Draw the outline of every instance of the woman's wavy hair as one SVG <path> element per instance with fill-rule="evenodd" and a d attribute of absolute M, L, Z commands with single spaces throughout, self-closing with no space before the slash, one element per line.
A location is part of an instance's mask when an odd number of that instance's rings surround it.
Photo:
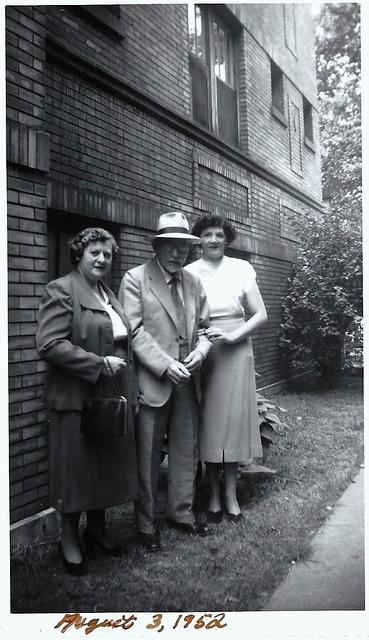
<path fill-rule="evenodd" d="M 205 213 L 198 219 L 192 229 L 192 233 L 197 236 L 201 236 L 201 233 L 206 229 L 210 227 L 222 227 L 225 235 L 227 245 L 231 244 L 236 237 L 237 233 L 234 227 L 231 222 L 222 216 L 214 214 L 209 213 Z"/>
<path fill-rule="evenodd" d="M 102 228 L 93 227 L 91 228 L 87 228 L 81 231 L 72 238 L 68 243 L 70 259 L 74 267 L 76 266 L 83 255 L 85 249 L 89 243 L 100 241 L 102 242 L 110 240 L 112 244 L 113 260 L 119 251 L 119 248 L 115 239 L 111 233 Z"/>

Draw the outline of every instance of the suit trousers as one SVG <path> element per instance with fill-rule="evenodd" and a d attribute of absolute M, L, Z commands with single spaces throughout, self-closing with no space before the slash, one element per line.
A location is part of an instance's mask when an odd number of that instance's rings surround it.
<path fill-rule="evenodd" d="M 135 506 L 138 531 L 147 534 L 154 534 L 157 528 L 158 488 L 161 453 L 166 433 L 168 438 L 168 493 L 167 514 L 169 518 L 181 523 L 194 524 L 193 506 L 195 479 L 197 470 L 198 454 L 198 435 L 199 407 L 194 385 L 192 380 L 174 385 L 169 399 L 163 406 L 155 407 L 140 405 L 136 432 L 138 464 L 139 496 Z"/>

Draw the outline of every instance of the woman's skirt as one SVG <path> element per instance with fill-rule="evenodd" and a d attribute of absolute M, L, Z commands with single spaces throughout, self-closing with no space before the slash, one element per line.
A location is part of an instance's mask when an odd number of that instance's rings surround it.
<path fill-rule="evenodd" d="M 63 412 L 52 410 L 49 414 L 49 467 L 50 505 L 62 512 L 73 512 L 102 509 L 135 500 L 137 496 L 137 478 L 135 436 L 130 419 L 131 427 L 123 437 L 113 437 L 97 442 L 91 440 L 80 432 L 81 411 L 69 411 Z M 120 351 L 119 356 L 124 357 Z"/>
<path fill-rule="evenodd" d="M 214 342 L 212 347 L 205 361 L 202 373 L 203 383 L 202 416 L 199 439 L 199 455 L 201 460 L 215 463 L 244 461 L 254 457 L 262 457 L 262 448 L 258 421 L 255 376 L 254 361 L 251 338 L 232 345 Z M 211 326 L 216 326 L 227 332 L 233 331 L 244 324 L 243 318 L 228 317 L 211 320 Z"/>

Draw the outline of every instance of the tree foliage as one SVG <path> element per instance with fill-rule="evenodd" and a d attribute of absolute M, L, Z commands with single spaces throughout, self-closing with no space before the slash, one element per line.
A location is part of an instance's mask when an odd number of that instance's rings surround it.
<path fill-rule="evenodd" d="M 350 199 L 350 205 L 361 210 L 361 131 L 360 40 L 360 4 L 341 3 L 343 4 L 322 4 L 316 31 L 317 85 L 320 108 L 320 136 L 322 163 L 323 197 L 330 202 L 331 208 L 340 207 L 342 200 Z"/>
<path fill-rule="evenodd" d="M 294 367 L 314 367 L 325 377 L 335 368 L 340 355 L 345 334 L 352 323 L 362 312 L 361 166 L 360 60 L 360 5 L 346 3 L 342 4 L 323 4 L 319 15 L 316 34 L 318 94 L 320 103 L 320 134 L 322 165 L 323 197 L 328 202 L 323 217 L 314 220 L 307 216 L 299 221 L 300 226 L 299 235 L 303 238 L 289 283 L 289 292 L 284 301 L 281 347 Z"/>

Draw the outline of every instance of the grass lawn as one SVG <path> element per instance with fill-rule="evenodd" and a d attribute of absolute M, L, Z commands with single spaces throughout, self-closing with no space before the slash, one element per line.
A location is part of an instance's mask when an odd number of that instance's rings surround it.
<path fill-rule="evenodd" d="M 122 559 L 96 557 L 90 561 L 90 575 L 78 579 L 66 574 L 55 544 L 37 546 L 23 550 L 11 563 L 12 612 L 189 611 L 256 611 L 262 607 L 293 564 L 308 557 L 311 539 L 357 471 L 363 460 L 363 410 L 361 380 L 344 378 L 336 389 L 287 392 L 272 397 L 272 401 L 288 410 L 283 416 L 285 422 L 272 446 L 266 464 L 278 471 L 273 477 L 250 477 L 239 480 L 239 499 L 245 519 L 244 523 L 212 525 L 214 533 L 208 538 L 197 538 L 169 530 L 165 526 L 165 473 L 162 478 L 161 502 L 163 521 L 162 534 L 163 552 L 156 555 L 145 553 L 136 546 L 132 504 L 108 512 L 112 532 L 117 538 L 130 540 L 130 553 Z"/>

